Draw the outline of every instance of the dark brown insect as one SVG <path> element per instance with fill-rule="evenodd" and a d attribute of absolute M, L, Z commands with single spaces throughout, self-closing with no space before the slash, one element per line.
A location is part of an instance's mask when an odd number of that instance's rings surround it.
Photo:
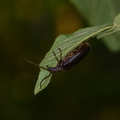
<path fill-rule="evenodd" d="M 63 59 L 62 58 L 62 51 L 59 47 L 58 49 L 60 52 L 60 59 L 58 59 L 55 52 L 53 50 L 53 53 L 55 57 L 58 62 L 57 66 L 55 67 L 48 67 L 50 66 L 46 65 L 47 68 L 40 66 L 30 61 L 25 58 L 27 61 L 39 67 L 40 68 L 41 68 L 50 72 L 49 75 L 44 78 L 41 82 L 40 87 L 41 87 L 42 82 L 46 79 L 52 74 L 54 73 L 66 71 L 74 66 L 78 63 L 89 53 L 91 46 L 90 47 L 89 43 L 86 43 L 86 42 L 82 44 L 75 49 L 71 52 Z"/>

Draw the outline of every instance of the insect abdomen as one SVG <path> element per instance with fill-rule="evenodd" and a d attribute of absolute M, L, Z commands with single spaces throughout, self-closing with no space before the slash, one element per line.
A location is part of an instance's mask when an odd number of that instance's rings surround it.
<path fill-rule="evenodd" d="M 79 51 L 76 55 L 73 56 L 64 63 L 63 63 L 62 67 L 66 70 L 67 70 L 73 67 L 74 66 L 84 58 L 89 52 L 91 47 L 90 46 L 89 44 L 88 46 L 86 46 L 83 50 Z"/>

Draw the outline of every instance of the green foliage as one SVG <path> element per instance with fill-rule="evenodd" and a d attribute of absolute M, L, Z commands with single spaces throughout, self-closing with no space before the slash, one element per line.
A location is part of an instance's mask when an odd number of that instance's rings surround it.
<path fill-rule="evenodd" d="M 113 33 L 119 30 L 120 30 L 119 24 L 120 22 L 120 13 L 115 19 L 113 23 L 113 25 L 108 24 L 94 27 L 90 27 L 81 29 L 71 34 L 65 35 L 61 35 L 57 37 L 53 45 L 49 51 L 46 55 L 42 62 L 41 61 L 40 66 L 44 66 L 45 67 L 47 65 L 51 67 L 53 67 L 57 66 L 57 62 L 52 52 L 53 51 L 55 52 L 57 57 L 59 58 L 59 52 L 58 48 L 60 48 L 62 50 L 62 54 L 63 60 L 65 56 L 78 46 L 79 46 L 81 42 L 85 41 L 92 37 L 94 37 L 98 35 L 98 38 L 102 37 L 109 34 Z M 51 75 L 41 83 L 41 82 L 45 77 L 49 75 L 49 71 L 47 71 L 43 69 L 41 69 L 38 79 L 36 84 L 34 93 L 36 94 L 47 86 L 50 81 L 52 75 Z M 40 83 L 41 85 L 42 88 L 40 88 Z"/>
<path fill-rule="evenodd" d="M 117 14 L 119 14 L 120 9 L 119 4 L 119 0 L 70 0 L 72 4 L 73 4 L 80 14 L 82 14 L 87 22 L 88 22 L 89 25 L 94 26 L 100 25 L 106 23 L 111 23 Z M 115 52 L 119 52 L 120 50 L 120 41 L 117 39 L 120 39 L 120 35 L 119 33 L 116 33 L 112 34 L 108 36 L 103 37 L 102 39 L 105 44 L 109 49 L 110 51 Z"/>

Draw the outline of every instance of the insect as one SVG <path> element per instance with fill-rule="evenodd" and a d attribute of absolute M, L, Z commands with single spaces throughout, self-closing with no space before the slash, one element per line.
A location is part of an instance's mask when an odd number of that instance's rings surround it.
<path fill-rule="evenodd" d="M 66 71 L 74 66 L 84 58 L 89 52 L 91 48 L 90 44 L 86 42 L 84 43 L 83 44 L 79 46 L 67 55 L 66 55 L 64 59 L 62 59 L 62 51 L 59 47 L 58 49 L 60 52 L 60 59 L 58 59 L 55 52 L 53 51 L 54 56 L 58 63 L 56 67 L 49 67 L 47 64 L 46 67 L 48 68 L 46 68 L 42 66 L 40 66 L 32 62 L 25 58 L 26 60 L 27 61 L 35 65 L 35 66 L 39 66 L 38 67 L 48 71 L 50 72 L 48 76 L 47 76 L 42 80 L 40 84 L 40 88 L 42 88 L 42 86 L 41 86 L 45 79 L 47 79 L 51 74 L 55 73 L 62 72 Z"/>

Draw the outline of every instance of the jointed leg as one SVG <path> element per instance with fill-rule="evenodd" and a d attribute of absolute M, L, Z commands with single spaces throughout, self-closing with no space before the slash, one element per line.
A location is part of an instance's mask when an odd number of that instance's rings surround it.
<path fill-rule="evenodd" d="M 53 53 L 55 57 L 59 64 L 61 64 L 62 58 L 62 52 L 60 48 L 57 49 L 60 51 L 60 60 L 58 59 L 55 52 L 53 50 Z"/>
<path fill-rule="evenodd" d="M 40 87 L 42 90 L 42 84 L 46 78 L 47 79 L 51 74 L 50 72 L 49 75 L 44 78 L 40 83 Z"/>
<path fill-rule="evenodd" d="M 53 50 L 53 53 L 55 57 L 59 64 L 59 59 L 57 57 L 55 52 Z"/>
<path fill-rule="evenodd" d="M 58 49 L 60 52 L 60 60 L 62 60 L 62 51 L 59 47 Z"/>

